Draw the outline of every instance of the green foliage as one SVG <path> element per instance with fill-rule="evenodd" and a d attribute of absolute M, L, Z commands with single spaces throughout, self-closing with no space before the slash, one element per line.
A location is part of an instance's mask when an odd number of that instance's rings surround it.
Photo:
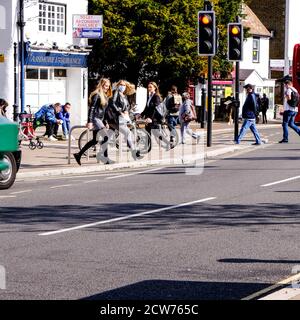
<path fill-rule="evenodd" d="M 207 67 L 206 59 L 197 56 L 197 11 L 203 10 L 204 0 L 172 0 L 168 1 L 150 0 L 90 0 L 90 14 L 102 14 L 104 19 L 104 38 L 99 41 L 94 41 L 94 48 L 90 58 L 90 70 L 109 77 L 114 81 L 124 77 L 134 83 L 144 85 L 150 80 L 158 82 L 164 92 L 170 84 L 176 84 L 183 90 L 186 86 L 187 80 L 197 77 L 205 72 Z M 212 2 L 217 15 L 218 23 L 220 30 L 219 51 L 214 60 L 214 71 L 220 71 L 226 74 L 231 70 L 231 65 L 226 61 L 226 24 L 235 20 L 242 0 L 216 0 Z"/>

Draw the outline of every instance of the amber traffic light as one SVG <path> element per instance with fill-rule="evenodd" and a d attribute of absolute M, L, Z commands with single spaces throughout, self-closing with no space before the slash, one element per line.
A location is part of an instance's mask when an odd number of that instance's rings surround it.
<path fill-rule="evenodd" d="M 215 12 L 213 11 L 199 11 L 198 14 L 198 54 L 202 56 L 213 56 L 215 55 L 216 47 L 216 37 L 215 16 Z"/>
<path fill-rule="evenodd" d="M 231 61 L 241 61 L 243 57 L 243 27 L 241 23 L 229 23 L 228 26 L 228 60 Z"/>

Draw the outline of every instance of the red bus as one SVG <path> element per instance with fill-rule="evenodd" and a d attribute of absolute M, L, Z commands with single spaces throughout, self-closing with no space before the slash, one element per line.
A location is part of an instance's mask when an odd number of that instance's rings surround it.
<path fill-rule="evenodd" d="M 300 44 L 296 44 L 294 47 L 293 57 L 292 70 L 292 77 L 293 85 L 297 90 L 300 94 Z M 295 119 L 295 122 L 299 123 L 300 121 L 300 105 L 299 103 L 298 113 Z"/>

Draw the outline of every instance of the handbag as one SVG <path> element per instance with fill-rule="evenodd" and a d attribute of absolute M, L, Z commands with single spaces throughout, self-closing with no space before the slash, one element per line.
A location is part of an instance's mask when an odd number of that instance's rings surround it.
<path fill-rule="evenodd" d="M 183 113 L 182 116 L 183 121 L 186 122 L 190 122 L 194 120 L 195 120 L 195 118 L 191 113 L 187 114 L 188 113 Z"/>

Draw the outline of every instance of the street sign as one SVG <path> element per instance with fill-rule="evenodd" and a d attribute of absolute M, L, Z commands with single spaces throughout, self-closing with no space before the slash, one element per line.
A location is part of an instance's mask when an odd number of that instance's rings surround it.
<path fill-rule="evenodd" d="M 73 38 L 79 38 L 98 39 L 102 39 L 103 37 L 103 16 L 101 15 L 73 15 Z"/>

